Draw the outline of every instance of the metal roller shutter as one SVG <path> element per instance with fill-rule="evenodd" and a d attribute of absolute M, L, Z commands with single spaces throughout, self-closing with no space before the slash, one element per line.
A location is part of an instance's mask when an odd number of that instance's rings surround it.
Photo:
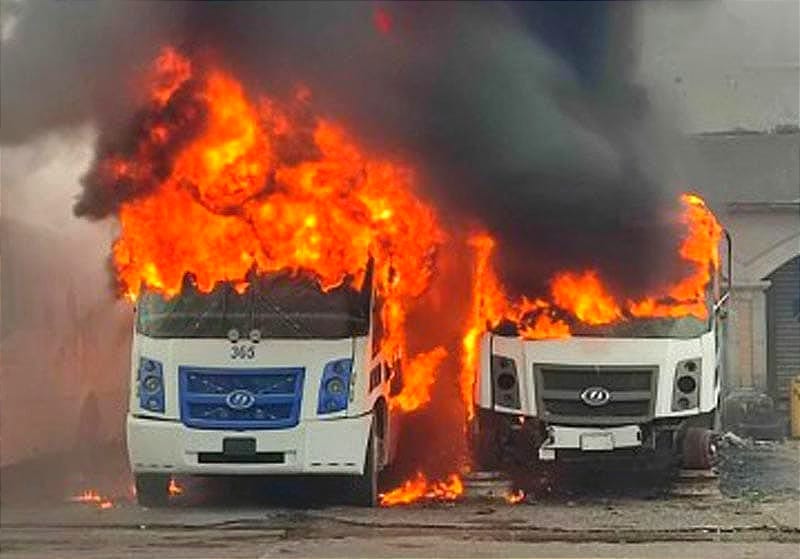
<path fill-rule="evenodd" d="M 771 394 L 779 399 L 787 399 L 791 378 L 800 374 L 800 257 L 795 257 L 774 271 L 768 278 L 772 283 L 767 293 L 768 345 L 768 381 Z"/>

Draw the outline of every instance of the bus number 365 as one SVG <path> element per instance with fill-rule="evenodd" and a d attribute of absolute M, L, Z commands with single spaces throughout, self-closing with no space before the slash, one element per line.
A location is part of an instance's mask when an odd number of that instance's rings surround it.
<path fill-rule="evenodd" d="M 231 353 L 230 355 L 231 359 L 253 359 L 255 356 L 255 345 L 233 345 L 231 348 Z"/>

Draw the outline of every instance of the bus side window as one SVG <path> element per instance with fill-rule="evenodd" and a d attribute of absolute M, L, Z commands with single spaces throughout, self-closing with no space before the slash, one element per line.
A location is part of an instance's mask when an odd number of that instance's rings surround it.
<path fill-rule="evenodd" d="M 371 318 L 372 336 L 372 357 L 374 358 L 380 352 L 384 335 L 384 331 L 382 319 L 382 303 L 377 294 L 374 299 Z"/>

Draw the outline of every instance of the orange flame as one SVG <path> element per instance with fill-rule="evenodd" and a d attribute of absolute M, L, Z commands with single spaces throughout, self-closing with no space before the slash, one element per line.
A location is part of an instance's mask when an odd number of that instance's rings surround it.
<path fill-rule="evenodd" d="M 151 98 L 157 103 L 162 106 L 167 104 L 170 98 L 181 85 L 191 77 L 192 70 L 190 61 L 181 55 L 173 47 L 165 47 L 155 61 L 153 72 L 151 77 L 152 83 Z"/>
<path fill-rule="evenodd" d="M 128 299 L 135 300 L 142 285 L 169 297 L 179 294 L 186 274 L 190 274 L 198 290 L 209 293 L 218 282 L 229 281 L 240 291 L 246 290 L 249 271 L 265 274 L 286 271 L 314 278 L 325 291 L 345 283 L 361 285 L 370 256 L 375 260 L 376 292 L 383 302 L 384 346 L 388 354 L 401 358 L 408 377 L 397 405 L 408 411 L 426 403 L 436 366 L 445 356 L 441 347 L 411 360 L 406 354 L 405 320 L 410 304 L 427 288 L 432 276 L 435 251 L 444 239 L 434 211 L 414 194 L 415 176 L 410 168 L 398 162 L 366 154 L 339 125 L 310 114 L 311 91 L 302 87 L 286 106 L 266 97 L 252 103 L 238 81 L 223 70 L 196 65 L 173 49 L 166 48 L 153 67 L 150 112 L 145 132 L 132 155 L 111 154 L 98 166 L 114 185 L 142 193 L 122 204 L 119 214 L 122 232 L 113 247 L 113 261 Z"/>
<path fill-rule="evenodd" d="M 637 317 L 672 317 L 693 316 L 699 319 L 705 319 L 709 316 L 706 301 L 706 289 L 712 278 L 712 272 L 720 267 L 719 245 L 723 232 L 722 228 L 711 211 L 700 197 L 694 194 L 687 193 L 680 196 L 684 209 L 680 221 L 687 227 L 688 233 L 681 245 L 679 251 L 681 258 L 692 266 L 690 272 L 684 279 L 666 289 L 666 297 L 648 297 L 641 301 L 627 303 L 630 314 Z"/>
<path fill-rule="evenodd" d="M 452 474 L 444 481 L 429 481 L 423 473 L 418 472 L 414 478 L 406 481 L 399 487 L 380 496 L 380 505 L 387 506 L 410 504 L 422 500 L 445 501 L 452 501 L 458 499 L 464 492 L 462 480 L 457 474 Z"/>
<path fill-rule="evenodd" d="M 417 409 L 427 404 L 431 398 L 431 390 L 436 377 L 435 372 L 447 355 L 447 351 L 442 346 L 438 346 L 431 351 L 419 354 L 409 361 L 403 372 L 404 385 L 402 391 L 392 400 L 392 404 L 405 411 Z"/>
<path fill-rule="evenodd" d="M 517 504 L 523 501 L 526 495 L 524 491 L 518 490 L 510 493 L 505 496 L 505 499 L 507 503 L 512 505 Z"/>
<path fill-rule="evenodd" d="M 714 215 L 698 195 L 684 194 L 679 198 L 683 208 L 680 220 L 687 230 L 679 250 L 679 256 L 688 266 L 689 274 L 675 284 L 661 287 L 662 296 L 651 296 L 638 301 L 617 302 L 596 271 L 572 272 L 568 271 L 557 273 L 550 283 L 550 300 L 521 298 L 518 302 L 508 298 L 493 271 L 490 261 L 496 242 L 486 233 L 474 236 L 470 241 L 474 255 L 472 275 L 472 307 L 462 340 L 462 359 L 460 380 L 461 392 L 468 422 L 474 415 L 474 388 L 478 365 L 478 345 L 482 334 L 496 327 L 504 320 L 516 323 L 519 337 L 526 339 L 564 338 L 571 335 L 570 325 L 558 316 L 571 316 L 576 320 L 592 326 L 645 317 L 673 317 L 694 316 L 700 319 L 707 318 L 706 290 L 712 277 L 712 272 L 719 267 L 718 245 L 722 235 L 722 229 Z"/>
<path fill-rule="evenodd" d="M 557 274 L 550 284 L 554 305 L 571 312 L 577 318 L 585 323 L 594 325 L 612 322 L 621 318 L 622 312 L 611 294 L 607 293 L 605 288 L 601 282 L 596 271 L 591 270 L 578 274 L 566 272 Z"/>
<path fill-rule="evenodd" d="M 111 499 L 100 495 L 96 490 L 90 489 L 85 491 L 78 495 L 74 496 L 70 498 L 70 501 L 80 503 L 91 504 L 95 505 L 98 509 L 105 510 L 113 507 L 113 503 Z"/>
<path fill-rule="evenodd" d="M 551 304 L 541 299 L 531 300 L 524 298 L 517 303 L 511 302 L 504 291 L 491 266 L 491 258 L 496 242 L 486 233 L 472 236 L 470 243 L 475 255 L 472 273 L 472 305 L 467 324 L 466 332 L 462 338 L 462 359 L 460 381 L 461 393 L 467 415 L 467 420 L 471 420 L 474 414 L 474 389 L 475 377 L 478 366 L 478 345 L 482 334 L 488 330 L 495 327 L 504 319 L 512 321 L 519 325 L 521 335 L 527 339 L 557 338 L 569 336 L 570 332 L 567 324 L 551 315 Z"/>
<path fill-rule="evenodd" d="M 170 497 L 175 497 L 179 496 L 183 494 L 184 490 L 177 482 L 174 478 L 170 478 L 168 489 L 168 493 Z"/>
<path fill-rule="evenodd" d="M 79 495 L 73 496 L 70 500 L 74 502 L 89 503 L 100 503 L 103 499 L 96 490 L 85 490 L 85 491 Z"/>

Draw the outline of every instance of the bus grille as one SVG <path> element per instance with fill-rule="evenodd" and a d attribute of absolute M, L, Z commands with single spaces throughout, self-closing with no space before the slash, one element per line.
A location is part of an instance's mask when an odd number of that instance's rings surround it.
<path fill-rule="evenodd" d="M 613 367 L 542 365 L 534 365 L 534 372 L 538 406 L 541 418 L 549 422 L 570 425 L 605 425 L 641 423 L 651 420 L 654 413 L 657 367 Z M 610 399 L 606 404 L 598 406 L 590 406 L 582 400 L 581 395 L 585 389 L 593 387 L 605 388 L 610 394 Z"/>
<path fill-rule="evenodd" d="M 179 371 L 179 384 L 181 421 L 186 425 L 194 428 L 243 430 L 252 429 L 280 429 L 294 427 L 299 423 L 304 375 L 304 368 L 224 369 L 181 367 Z"/>

